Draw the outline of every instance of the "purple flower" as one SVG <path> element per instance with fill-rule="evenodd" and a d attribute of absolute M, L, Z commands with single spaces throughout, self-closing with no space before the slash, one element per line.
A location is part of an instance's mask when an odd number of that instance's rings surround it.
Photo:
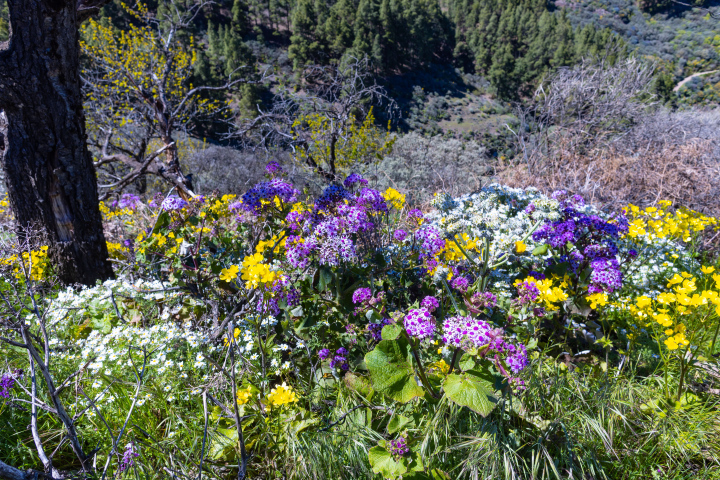
<path fill-rule="evenodd" d="M 292 203 L 296 201 L 298 192 L 292 185 L 279 179 L 274 179 L 269 181 L 259 183 L 242 196 L 242 201 L 241 208 L 246 211 L 257 215 L 263 213 L 266 208 L 262 201 L 270 202 L 266 205 L 274 207 L 274 200 L 276 196 L 285 203 Z"/>
<path fill-rule="evenodd" d="M 133 194 L 123 194 L 119 202 L 118 203 L 118 207 L 122 209 L 128 209 L 132 210 L 136 209 L 141 202 L 140 196 Z"/>
<path fill-rule="evenodd" d="M 347 262 L 351 263 L 357 260 L 357 256 L 354 244 L 350 238 L 345 236 L 335 236 L 324 239 L 319 246 L 319 260 L 320 264 L 331 266 L 336 266 L 343 262 Z"/>
<path fill-rule="evenodd" d="M 345 347 L 341 347 L 335 351 L 337 355 L 346 356 L 348 355 L 348 352 L 346 348 Z"/>
<path fill-rule="evenodd" d="M 505 343 L 505 348 L 507 355 L 505 360 L 513 373 L 517 374 L 526 368 L 529 363 L 525 346 L 522 344 L 514 345 Z"/>
<path fill-rule="evenodd" d="M 271 161 L 266 165 L 265 169 L 268 174 L 273 175 L 279 172 L 282 172 L 283 169 L 277 161 Z"/>
<path fill-rule="evenodd" d="M 408 218 L 415 219 L 424 219 L 424 216 L 421 210 L 417 209 L 411 209 L 407 214 Z"/>
<path fill-rule="evenodd" d="M 478 292 L 473 294 L 470 300 L 470 304 L 477 309 L 480 310 L 487 308 L 494 308 L 497 304 L 497 297 L 493 293 L 489 292 Z"/>
<path fill-rule="evenodd" d="M 392 323 L 390 319 L 383 319 L 381 323 L 371 323 L 366 326 L 373 339 L 378 342 L 383 339 L 381 333 L 384 326 Z"/>
<path fill-rule="evenodd" d="M 551 198 L 556 200 L 559 202 L 563 202 L 567 197 L 567 191 L 565 190 L 557 190 L 551 194 Z"/>
<path fill-rule="evenodd" d="M 445 241 L 439 229 L 431 225 L 429 225 L 417 231 L 415 237 L 422 251 L 422 256 L 425 258 L 433 257 L 445 248 Z"/>
<path fill-rule="evenodd" d="M 583 206 L 585 205 L 585 201 L 583 197 L 580 195 L 576 194 L 571 197 L 570 201 L 576 206 Z"/>
<path fill-rule="evenodd" d="M 470 282 L 468 278 L 463 276 L 459 276 L 452 279 L 451 286 L 464 294 L 466 292 L 469 286 Z"/>
<path fill-rule="evenodd" d="M 318 353 L 318 357 L 322 360 L 325 360 L 331 356 L 330 350 L 326 348 L 322 348 Z"/>
<path fill-rule="evenodd" d="M 173 211 L 180 210 L 189 205 L 186 201 L 179 197 L 174 195 L 170 195 L 161 203 L 161 208 L 166 211 Z"/>
<path fill-rule="evenodd" d="M 353 293 L 352 300 L 354 304 L 361 304 L 367 302 L 372 296 L 370 288 L 364 287 L 358 289 Z"/>
<path fill-rule="evenodd" d="M 473 347 L 479 348 L 490 345 L 491 348 L 499 345 L 498 342 L 502 343 L 502 331 L 499 329 L 494 329 L 485 321 L 470 317 L 456 316 L 447 318 L 443 325 L 443 340 L 446 344 L 465 349 Z"/>
<path fill-rule="evenodd" d="M 519 305 L 525 305 L 530 303 L 534 303 L 537 299 L 540 293 L 539 289 L 535 283 L 531 281 L 524 281 L 517 286 L 518 294 L 518 298 L 514 301 Z"/>
<path fill-rule="evenodd" d="M 300 269 L 306 268 L 310 262 L 310 256 L 317 246 L 316 242 L 313 239 L 305 240 L 300 237 L 291 235 L 287 237 L 286 244 L 286 251 L 285 253 L 287 261 L 295 268 Z"/>
<path fill-rule="evenodd" d="M 134 466 L 135 462 L 134 461 L 135 458 L 139 457 L 139 455 L 134 449 L 133 444 L 129 443 L 127 445 L 120 464 L 118 470 L 121 473 L 130 468 Z"/>
<path fill-rule="evenodd" d="M 405 316 L 404 325 L 409 336 L 422 340 L 433 336 L 436 328 L 436 323 L 434 318 L 427 309 L 423 308 L 410 310 L 409 313 Z"/>
<path fill-rule="evenodd" d="M 4 374 L 0 380 L 0 397 L 6 398 L 10 398 L 10 392 L 14 387 L 16 383 L 17 377 L 18 379 L 17 370 L 15 374 Z"/>
<path fill-rule="evenodd" d="M 532 203 L 531 203 L 525 208 L 524 212 L 529 215 L 530 214 L 531 214 L 536 210 L 536 206 Z"/>
<path fill-rule="evenodd" d="M 364 179 L 360 175 L 356 173 L 352 173 L 344 180 L 343 184 L 345 188 L 351 188 L 354 184 L 367 185 L 368 181 Z"/>
<path fill-rule="evenodd" d="M 420 306 L 426 309 L 430 312 L 434 312 L 440 305 L 438 299 L 432 296 L 427 296 L 421 301 Z"/>
<path fill-rule="evenodd" d="M 406 455 L 410 450 L 407 444 L 406 437 L 402 436 L 397 439 L 391 441 L 386 444 L 388 452 L 394 457 L 400 457 Z"/>
<path fill-rule="evenodd" d="M 344 200 L 353 200 L 353 195 L 340 185 L 329 185 L 318 198 L 315 203 L 315 211 L 328 210 Z"/>
<path fill-rule="evenodd" d="M 377 190 L 368 188 L 363 188 L 360 192 L 357 199 L 357 205 L 370 209 L 376 212 L 387 212 L 388 208 L 384 198 L 383 198 L 381 193 Z"/>
<path fill-rule="evenodd" d="M 349 369 L 349 365 L 347 359 L 344 355 L 339 354 L 334 356 L 330 363 L 330 368 L 337 368 L 341 370 L 347 371 Z"/>
<path fill-rule="evenodd" d="M 404 241 L 407 237 L 407 232 L 402 229 L 398 229 L 394 232 L 393 237 L 396 241 L 400 242 Z"/>

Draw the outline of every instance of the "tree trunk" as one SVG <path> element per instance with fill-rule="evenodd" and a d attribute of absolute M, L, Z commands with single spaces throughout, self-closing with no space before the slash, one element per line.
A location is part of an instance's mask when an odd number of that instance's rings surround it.
<path fill-rule="evenodd" d="M 10 45 L 0 46 L 0 152 L 10 203 L 20 230 L 39 227 L 49 242 L 51 260 L 61 281 L 67 284 L 76 283 L 90 284 L 113 277 L 99 209 L 95 170 L 87 146 L 79 72 L 78 5 L 74 0 L 8 0 L 11 29 Z"/>

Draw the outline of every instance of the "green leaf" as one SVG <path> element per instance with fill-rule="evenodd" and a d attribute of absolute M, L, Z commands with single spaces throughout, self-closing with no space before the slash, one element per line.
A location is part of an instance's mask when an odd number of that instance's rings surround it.
<path fill-rule="evenodd" d="M 110 314 L 106 314 L 99 318 L 95 317 L 91 318 L 90 325 L 94 330 L 97 330 L 104 334 L 109 334 L 112 329 L 112 320 Z"/>
<path fill-rule="evenodd" d="M 383 327 L 381 334 L 383 340 L 395 340 L 399 338 L 403 331 L 403 328 L 399 325 L 395 324 L 391 324 Z"/>
<path fill-rule="evenodd" d="M 229 429 L 221 428 L 217 428 L 217 434 L 212 440 L 208 455 L 208 459 L 219 461 L 227 461 L 233 459 L 235 455 L 235 450 L 238 440 L 237 430 L 233 428 Z"/>
<path fill-rule="evenodd" d="M 398 414 L 394 415 L 388 424 L 387 430 L 388 434 L 392 434 L 402 430 L 406 426 L 414 420 L 403 415 Z"/>
<path fill-rule="evenodd" d="M 464 353 L 458 364 L 458 367 L 463 371 L 465 371 L 470 370 L 474 368 L 476 364 L 474 359 L 471 355 L 465 354 Z"/>
<path fill-rule="evenodd" d="M 369 450 L 368 455 L 369 461 L 374 473 L 381 474 L 386 479 L 395 479 L 401 476 L 407 472 L 407 468 L 403 463 L 395 461 L 391 454 L 384 448 L 376 446 Z"/>
<path fill-rule="evenodd" d="M 446 396 L 455 403 L 461 406 L 465 406 L 483 416 L 487 416 L 495 407 L 497 400 L 493 393 L 493 384 L 486 380 L 471 374 L 463 373 L 465 374 L 452 374 L 448 375 L 444 382 L 443 387 Z"/>
<path fill-rule="evenodd" d="M 414 371 L 408 360 L 410 354 L 409 345 L 404 338 L 395 341 L 389 340 L 382 340 L 375 348 L 365 356 L 366 365 L 371 374 L 371 381 L 374 388 L 381 393 L 401 403 L 406 403 L 416 397 L 423 396 L 424 392 L 423 388 L 419 386 L 415 380 Z"/>
<path fill-rule="evenodd" d="M 532 254 L 533 255 L 537 256 L 546 254 L 548 250 L 548 246 L 545 244 L 538 246 L 533 249 Z"/>
<path fill-rule="evenodd" d="M 319 270 L 319 274 L 318 289 L 321 292 L 325 291 L 329 285 L 331 285 L 333 281 L 333 274 L 331 270 L 325 267 L 321 267 Z"/>

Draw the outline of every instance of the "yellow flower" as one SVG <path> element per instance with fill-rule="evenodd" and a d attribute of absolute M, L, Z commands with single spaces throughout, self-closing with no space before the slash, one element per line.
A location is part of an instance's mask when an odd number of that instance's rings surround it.
<path fill-rule="evenodd" d="M 589 302 L 592 309 L 596 309 L 598 305 L 599 306 L 603 306 L 607 304 L 608 298 L 607 294 L 603 292 L 599 292 L 586 297 Z"/>
<path fill-rule="evenodd" d="M 239 272 L 239 268 L 237 265 L 233 265 L 228 268 L 223 268 L 220 274 L 220 280 L 227 282 L 229 282 L 237 278 Z"/>
<path fill-rule="evenodd" d="M 267 398 L 271 405 L 279 406 L 296 402 L 299 401 L 297 397 L 291 386 L 287 386 L 284 381 L 283 384 L 273 388 Z"/>
<path fill-rule="evenodd" d="M 715 271 L 715 268 L 711 266 L 701 266 L 701 270 L 703 274 L 709 274 Z"/>
<path fill-rule="evenodd" d="M 400 193 L 396 190 L 391 187 L 389 187 L 382 195 L 385 200 L 393 207 L 398 210 L 402 209 L 405 204 L 405 200 L 406 196 Z"/>
<path fill-rule="evenodd" d="M 636 299 L 636 303 L 638 307 L 638 308 L 643 309 L 651 305 L 652 301 L 649 297 L 645 296 L 641 296 Z"/>
<path fill-rule="evenodd" d="M 674 350 L 678 349 L 678 345 L 676 341 L 675 341 L 673 337 L 668 337 L 664 342 L 669 350 Z"/>
<path fill-rule="evenodd" d="M 516 253 L 520 254 L 525 252 L 527 250 L 527 246 L 524 242 L 520 241 L 516 241 L 515 243 L 515 247 Z"/>
<path fill-rule="evenodd" d="M 249 386 L 245 389 L 239 390 L 237 390 L 237 401 L 238 405 L 243 405 L 247 403 L 251 399 L 252 395 L 252 388 L 253 387 Z"/>
<path fill-rule="evenodd" d="M 657 298 L 658 302 L 659 302 L 666 305 L 671 303 L 675 301 L 676 297 L 673 293 L 669 292 L 662 292 L 664 293 L 659 294 Z"/>

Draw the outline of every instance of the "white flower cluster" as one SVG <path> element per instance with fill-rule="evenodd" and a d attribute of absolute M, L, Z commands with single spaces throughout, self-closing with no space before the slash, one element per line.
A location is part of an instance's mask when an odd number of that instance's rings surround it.
<path fill-rule="evenodd" d="M 515 242 L 523 240 L 530 252 L 537 246 L 532 240 L 532 236 L 526 237 L 536 224 L 560 219 L 560 205 L 558 201 L 540 193 L 535 188 L 521 189 L 492 184 L 475 193 L 462 196 L 454 199 L 444 194 L 438 194 L 432 203 L 436 209 L 426 217 L 448 234 L 466 233 L 475 238 L 490 238 L 491 261 L 495 261 L 514 249 Z M 621 251 L 638 250 L 638 257 L 624 266 L 625 284 L 636 293 L 651 295 L 679 270 L 694 272 L 699 269 L 699 265 L 682 245 L 668 239 L 658 238 L 650 232 L 641 237 L 620 240 L 619 245 Z M 500 295 L 510 292 L 514 272 L 503 268 L 492 271 L 491 282 Z M 585 213 L 598 215 L 602 218 L 609 218 L 606 214 L 589 205 L 577 208 Z M 527 256 L 518 258 L 516 265 L 535 260 L 542 260 L 542 257 L 533 259 Z"/>
<path fill-rule="evenodd" d="M 53 325 L 67 319 L 68 316 L 75 317 L 83 317 L 87 312 L 88 308 L 94 308 L 100 310 L 114 311 L 113 298 L 117 304 L 127 297 L 137 300 L 153 301 L 158 302 L 177 298 L 180 294 L 174 290 L 169 290 L 162 282 L 142 279 L 132 282 L 124 278 L 120 278 L 113 280 L 109 280 L 93 287 L 84 287 L 80 290 L 69 287 L 65 290 L 60 291 L 56 297 L 48 299 L 47 312 L 48 324 Z"/>
<path fill-rule="evenodd" d="M 513 248 L 514 243 L 526 237 L 536 223 L 559 218 L 559 203 L 531 188 L 526 190 L 507 187 L 497 184 L 492 184 L 477 192 L 449 200 L 443 195 L 438 195 L 432 204 L 438 209 L 426 216 L 450 235 L 465 232 L 476 238 L 486 237 L 491 240 L 491 258 L 496 259 Z M 530 249 L 535 248 L 532 239 L 528 238 L 525 242 Z"/>

